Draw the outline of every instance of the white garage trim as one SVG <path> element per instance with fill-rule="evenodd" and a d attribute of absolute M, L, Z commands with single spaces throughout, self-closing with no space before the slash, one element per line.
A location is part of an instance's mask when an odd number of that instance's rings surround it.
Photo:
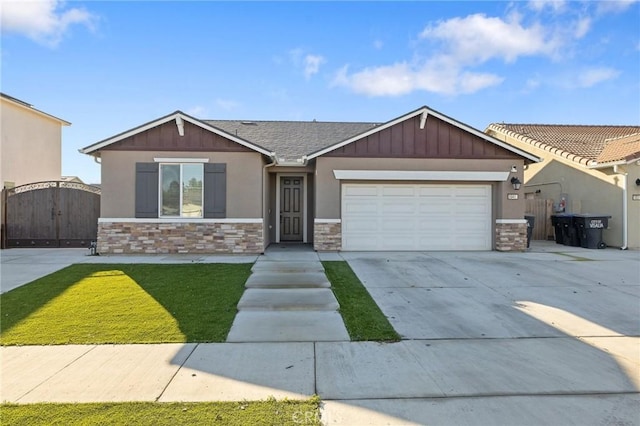
<path fill-rule="evenodd" d="M 419 184 L 397 183 L 344 183 L 342 187 L 341 205 L 342 221 L 342 250 L 386 251 L 419 250 L 491 250 L 493 241 L 492 204 L 492 189 L 490 184 Z"/>
<path fill-rule="evenodd" d="M 503 172 L 487 171 L 409 171 L 379 170 L 333 170 L 336 179 L 341 180 L 364 180 L 403 181 L 502 181 L 506 181 L 509 175 L 508 171 Z"/>

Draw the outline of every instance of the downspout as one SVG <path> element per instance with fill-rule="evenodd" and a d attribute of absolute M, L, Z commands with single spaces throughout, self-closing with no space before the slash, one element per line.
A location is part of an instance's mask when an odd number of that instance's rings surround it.
<path fill-rule="evenodd" d="M 264 228 L 263 231 L 263 253 L 266 248 L 267 234 L 268 236 L 269 230 L 267 220 L 268 213 L 266 208 L 267 204 L 267 178 L 266 180 L 267 172 L 267 168 L 271 167 L 277 164 L 276 155 L 273 151 L 270 155 L 271 162 L 263 166 L 262 181 L 262 207 Z"/>
<path fill-rule="evenodd" d="M 622 247 L 619 248 L 622 250 L 628 250 L 628 214 L 627 216 L 628 202 L 627 198 L 628 196 L 628 173 L 619 171 L 618 165 L 614 165 L 613 168 L 614 173 L 623 176 L 623 197 L 622 210 L 623 242 Z"/>

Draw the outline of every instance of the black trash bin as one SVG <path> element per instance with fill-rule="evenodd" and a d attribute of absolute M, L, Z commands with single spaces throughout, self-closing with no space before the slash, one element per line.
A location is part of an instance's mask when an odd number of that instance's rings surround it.
<path fill-rule="evenodd" d="M 602 231 L 608 227 L 608 220 L 611 216 L 592 214 L 576 214 L 574 217 L 575 222 L 580 241 L 580 246 L 584 248 L 595 249 L 604 249 L 607 245 L 603 240 Z"/>
<path fill-rule="evenodd" d="M 569 246 L 581 247 L 580 246 L 579 234 L 574 222 L 575 215 L 570 213 L 563 213 L 550 216 L 554 225 L 556 236 L 556 242 Z"/>
<path fill-rule="evenodd" d="M 533 230 L 535 225 L 535 216 L 531 215 L 525 215 L 525 218 L 527 222 L 527 248 L 530 248 L 530 243 L 532 235 Z"/>

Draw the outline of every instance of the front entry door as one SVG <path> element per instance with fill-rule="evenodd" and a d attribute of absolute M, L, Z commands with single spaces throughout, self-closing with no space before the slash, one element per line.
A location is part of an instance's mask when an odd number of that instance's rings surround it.
<path fill-rule="evenodd" d="M 280 177 L 280 241 L 302 241 L 303 237 L 303 204 L 302 200 L 303 182 L 303 177 Z"/>

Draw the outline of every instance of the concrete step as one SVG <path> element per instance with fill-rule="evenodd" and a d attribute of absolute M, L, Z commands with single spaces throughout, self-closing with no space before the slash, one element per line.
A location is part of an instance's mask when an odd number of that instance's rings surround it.
<path fill-rule="evenodd" d="M 248 279 L 245 285 L 246 288 L 266 288 L 270 289 L 287 288 L 329 288 L 330 284 L 324 272 L 298 272 L 286 273 L 264 272 L 253 272 Z"/>
<path fill-rule="evenodd" d="M 350 341 L 349 336 L 339 312 L 317 311 L 242 311 L 237 314 L 227 338 L 227 342 L 305 342 L 328 341 Z"/>
<path fill-rule="evenodd" d="M 318 289 L 312 288 L 310 289 L 247 289 L 244 293 L 237 306 L 238 311 L 338 311 L 339 305 L 333 293 L 330 289 Z"/>
<path fill-rule="evenodd" d="M 252 271 L 256 272 L 260 271 L 264 272 L 285 273 L 319 272 L 325 273 L 322 264 L 318 261 L 265 261 L 261 260 L 253 264 Z"/>

